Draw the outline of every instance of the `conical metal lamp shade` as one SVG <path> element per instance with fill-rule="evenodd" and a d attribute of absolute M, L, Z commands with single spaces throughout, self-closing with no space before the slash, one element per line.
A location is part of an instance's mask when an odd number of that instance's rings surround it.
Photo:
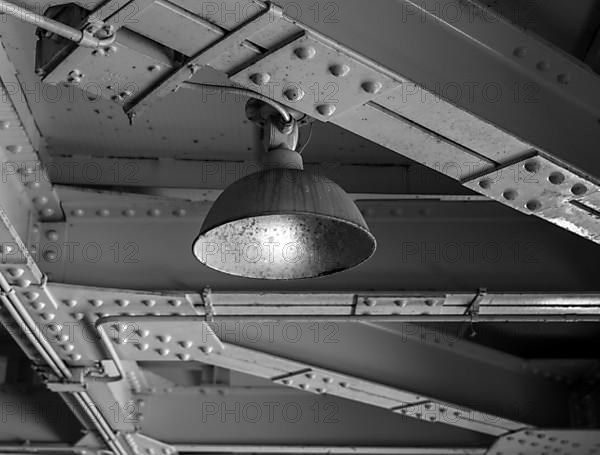
<path fill-rule="evenodd" d="M 246 177 L 229 186 L 215 203 L 209 213 L 193 246 L 194 253 L 200 262 L 212 268 L 228 274 L 250 278 L 280 280 L 311 278 L 332 274 L 356 266 L 369 258 L 375 252 L 376 242 L 354 201 L 336 184 L 327 178 L 294 169 L 270 169 Z"/>

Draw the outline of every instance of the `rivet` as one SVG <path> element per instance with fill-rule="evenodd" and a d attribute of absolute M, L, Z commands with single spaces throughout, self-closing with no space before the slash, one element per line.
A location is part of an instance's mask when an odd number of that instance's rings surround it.
<path fill-rule="evenodd" d="M 16 287 L 27 288 L 31 285 L 31 281 L 26 279 L 19 279 L 15 281 L 15 285 Z"/>
<path fill-rule="evenodd" d="M 7 270 L 7 273 L 13 278 L 20 278 L 25 272 L 26 271 L 22 268 L 11 268 Z"/>
<path fill-rule="evenodd" d="M 155 208 L 153 209 L 152 209 L 147 212 L 149 216 L 156 217 L 160 216 L 161 214 L 161 213 L 160 209 Z"/>
<path fill-rule="evenodd" d="M 382 83 L 381 83 L 377 81 L 366 81 L 368 82 L 364 82 L 361 86 L 364 91 L 370 94 L 376 94 L 380 92 L 383 87 Z"/>
<path fill-rule="evenodd" d="M 173 210 L 173 215 L 177 217 L 183 217 L 187 215 L 187 211 L 185 209 L 181 208 L 174 211 Z"/>
<path fill-rule="evenodd" d="M 81 360 L 82 356 L 79 354 L 72 354 L 69 356 L 73 361 L 77 361 Z"/>
<path fill-rule="evenodd" d="M 541 166 L 539 162 L 537 161 L 529 161 L 524 165 L 524 169 L 528 172 L 534 174 L 538 172 L 540 170 Z"/>
<path fill-rule="evenodd" d="M 0 249 L 1 249 L 3 254 L 10 254 L 14 251 L 14 247 L 12 245 L 8 244 L 2 244 L 1 246 L 0 244 Z"/>
<path fill-rule="evenodd" d="M 105 47 L 104 50 L 108 55 L 113 54 L 117 52 L 117 47 L 113 45 L 107 47 Z"/>
<path fill-rule="evenodd" d="M 322 116 L 329 117 L 334 114 L 336 110 L 336 106 L 332 104 L 325 104 L 317 106 L 317 110 Z"/>
<path fill-rule="evenodd" d="M 305 94 L 304 90 L 303 90 L 299 87 L 294 86 L 287 88 L 283 93 L 286 99 L 292 102 L 296 102 L 299 101 L 304 98 Z"/>
<path fill-rule="evenodd" d="M 93 306 L 97 308 L 102 306 L 104 302 L 102 300 L 98 299 L 93 299 L 89 301 Z"/>
<path fill-rule="evenodd" d="M 92 51 L 92 55 L 96 57 L 106 56 L 106 52 L 103 50 L 105 49 L 95 49 Z"/>
<path fill-rule="evenodd" d="M 73 344 L 68 344 L 63 347 L 63 348 L 65 352 L 70 352 L 74 351 L 75 347 Z"/>
<path fill-rule="evenodd" d="M 123 299 L 119 299 L 115 301 L 116 304 L 121 307 L 127 307 L 130 303 L 130 301 L 128 300 Z"/>
<path fill-rule="evenodd" d="M 310 387 L 310 385 L 305 383 L 302 383 L 298 385 L 299 388 L 305 390 L 309 389 Z"/>
<path fill-rule="evenodd" d="M 82 209 L 76 209 L 71 211 L 71 215 L 78 217 L 84 216 L 85 215 L 85 211 Z"/>
<path fill-rule="evenodd" d="M 31 181 L 33 182 L 28 182 L 26 183 L 26 187 L 31 190 L 36 190 L 40 188 L 41 186 L 40 182 L 36 181 Z"/>
<path fill-rule="evenodd" d="M 581 184 L 577 184 L 572 187 L 571 192 L 576 196 L 581 196 L 585 195 L 588 191 L 587 187 L 585 185 Z"/>
<path fill-rule="evenodd" d="M 20 145 L 8 145 L 5 149 L 11 153 L 19 153 L 23 151 L 23 147 Z"/>
<path fill-rule="evenodd" d="M 127 217 L 131 217 L 135 216 L 136 213 L 135 210 L 131 209 L 126 209 L 128 210 L 123 211 L 123 215 Z"/>
<path fill-rule="evenodd" d="M 169 335 L 161 335 L 157 336 L 157 338 L 160 342 L 165 343 L 167 343 L 171 341 L 172 339 L 173 338 Z"/>
<path fill-rule="evenodd" d="M 39 301 L 35 301 L 31 303 L 31 306 L 37 311 L 41 311 L 45 308 L 46 304 L 43 302 Z"/>
<path fill-rule="evenodd" d="M 71 308 L 75 307 L 77 305 L 77 301 L 73 299 L 67 299 L 69 300 L 64 300 L 63 303 L 67 306 Z"/>
<path fill-rule="evenodd" d="M 403 308 L 407 306 L 408 302 L 404 300 L 395 300 L 394 303 L 395 305 Z"/>
<path fill-rule="evenodd" d="M 537 63 L 536 68 L 540 71 L 547 71 L 550 69 L 550 65 L 548 62 L 544 61 L 541 61 Z"/>
<path fill-rule="evenodd" d="M 311 46 L 306 46 L 308 47 L 302 47 L 295 49 L 294 54 L 299 58 L 303 60 L 311 59 L 315 57 L 316 53 L 316 49 L 315 48 Z"/>
<path fill-rule="evenodd" d="M 41 315 L 42 319 L 43 319 L 48 322 L 49 322 L 55 319 L 56 315 L 52 313 L 45 313 Z"/>
<path fill-rule="evenodd" d="M 126 98 L 131 96 L 132 94 L 133 93 L 129 90 L 126 90 L 120 93 L 121 98 Z"/>
<path fill-rule="evenodd" d="M 282 379 L 282 384 L 288 386 L 292 385 L 293 383 L 293 381 L 289 379 L 284 379 L 283 381 Z"/>
<path fill-rule="evenodd" d="M 324 377 L 323 380 L 323 382 L 327 384 L 331 384 L 333 381 L 333 379 L 329 377 Z"/>
<path fill-rule="evenodd" d="M 98 216 L 105 217 L 111 216 L 110 215 L 110 211 L 107 209 L 102 209 L 96 212 Z"/>
<path fill-rule="evenodd" d="M 32 291 L 27 291 L 29 292 L 24 293 L 24 295 L 28 300 L 33 301 L 37 300 L 40 296 L 40 294 L 36 292 Z"/>
<path fill-rule="evenodd" d="M 146 329 L 140 329 L 135 332 L 141 337 L 145 337 L 144 338 L 149 336 L 150 335 L 150 331 Z"/>
<path fill-rule="evenodd" d="M 171 306 L 178 307 L 182 304 L 182 301 L 178 299 L 172 299 L 174 300 L 169 300 L 168 302 Z"/>
<path fill-rule="evenodd" d="M 316 377 L 314 373 L 306 373 L 305 376 L 306 378 L 311 380 L 315 378 Z"/>
<path fill-rule="evenodd" d="M 149 66 L 148 69 L 149 72 L 157 72 L 161 70 L 163 68 L 160 65 L 156 64 Z"/>
<path fill-rule="evenodd" d="M 540 201 L 534 199 L 527 202 L 526 207 L 529 210 L 533 212 L 540 210 L 542 207 L 542 205 Z"/>
<path fill-rule="evenodd" d="M 190 354 L 185 353 L 183 354 L 178 354 L 177 356 L 180 360 L 185 361 L 191 360 L 189 359 L 191 358 Z"/>
<path fill-rule="evenodd" d="M 250 80 L 255 84 L 261 86 L 267 85 L 270 81 L 272 76 L 268 73 L 255 73 L 250 76 Z"/>
<path fill-rule="evenodd" d="M 166 348 L 159 348 L 161 349 L 157 349 L 158 354 L 162 356 L 167 356 L 170 352 L 170 350 Z"/>
<path fill-rule="evenodd" d="M 201 346 L 201 351 L 206 354 L 209 354 L 213 352 L 213 347 L 211 346 L 203 346 L 202 348 Z"/>
<path fill-rule="evenodd" d="M 46 232 L 46 238 L 49 240 L 54 242 L 58 240 L 59 238 L 59 234 L 54 230 L 49 230 L 47 231 Z"/>
<path fill-rule="evenodd" d="M 557 80 L 560 84 L 567 85 L 569 84 L 571 79 L 570 75 L 566 73 L 562 73 L 557 76 Z"/>
<path fill-rule="evenodd" d="M 370 298 L 366 298 L 364 301 L 364 304 L 369 307 L 371 307 L 376 306 L 377 302 L 375 299 Z"/>
<path fill-rule="evenodd" d="M 335 76 L 338 77 L 343 77 L 347 75 L 350 71 L 350 67 L 348 65 L 344 64 L 335 64 L 337 65 L 332 65 L 329 69 L 330 73 Z"/>
<path fill-rule="evenodd" d="M 515 200 L 518 196 L 518 192 L 514 190 L 508 190 L 503 193 L 504 200 L 505 199 L 511 201 Z"/>
<path fill-rule="evenodd" d="M 147 351 L 149 349 L 149 345 L 146 343 L 142 343 L 135 346 L 141 351 Z"/>
<path fill-rule="evenodd" d="M 436 301 L 432 299 L 428 299 L 426 300 L 425 301 L 425 305 L 431 307 L 436 305 Z"/>
<path fill-rule="evenodd" d="M 156 303 L 156 301 L 154 300 L 143 300 L 142 303 L 143 304 L 148 307 L 153 307 Z"/>
<path fill-rule="evenodd" d="M 5 130 L 9 128 L 10 126 L 10 122 L 5 120 L 1 121 L 0 122 L 0 130 Z"/>
<path fill-rule="evenodd" d="M 191 341 L 183 341 L 179 343 L 181 347 L 188 349 L 192 347 L 193 346 L 193 342 Z"/>
<path fill-rule="evenodd" d="M 480 181 L 479 180 L 479 184 L 480 188 L 485 189 L 487 189 L 486 190 L 491 188 L 493 184 L 492 180 L 488 179 L 484 179 Z"/>
<path fill-rule="evenodd" d="M 85 314 L 83 313 L 74 313 L 72 316 L 77 320 L 83 320 L 85 316 Z"/>
<path fill-rule="evenodd" d="M 54 215 L 55 214 L 55 210 L 52 208 L 48 207 L 44 209 L 39 213 L 44 217 L 50 217 Z"/>
<path fill-rule="evenodd" d="M 34 204 L 38 206 L 42 206 L 47 204 L 48 202 L 48 198 L 44 196 L 40 196 L 33 199 Z"/>
<path fill-rule="evenodd" d="M 520 58 L 524 58 L 527 54 L 528 52 L 528 48 L 525 46 L 518 46 L 520 47 L 516 47 L 513 52 L 513 55 Z"/>
<path fill-rule="evenodd" d="M 550 175 L 548 179 L 551 184 L 555 185 L 561 185 L 565 180 L 565 175 L 560 172 L 555 172 Z"/>
<path fill-rule="evenodd" d="M 62 330 L 62 326 L 59 324 L 54 323 L 47 326 L 49 327 L 47 328 L 48 332 L 55 335 L 61 332 Z"/>

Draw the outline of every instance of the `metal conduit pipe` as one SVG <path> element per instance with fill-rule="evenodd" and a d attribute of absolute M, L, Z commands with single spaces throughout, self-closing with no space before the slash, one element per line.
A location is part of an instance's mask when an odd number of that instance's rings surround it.
<path fill-rule="evenodd" d="M 67 366 L 48 342 L 41 334 L 35 323 L 27 312 L 18 298 L 15 291 L 0 273 L 0 290 L 3 292 L 0 295 L 0 300 L 34 348 L 41 356 L 57 377 L 63 380 L 68 380 L 72 378 L 72 374 Z M 73 394 L 85 413 L 96 426 L 101 436 L 107 445 L 117 454 L 127 455 L 127 451 L 123 447 L 114 434 L 111 428 L 99 411 L 87 393 L 81 392 Z"/>
<path fill-rule="evenodd" d="M 5 0 L 0 0 L 0 14 L 4 13 L 23 21 L 34 25 L 55 34 L 68 39 L 84 47 L 95 48 L 107 46 L 114 42 L 116 35 L 114 33 L 109 37 L 101 39 L 96 37 L 91 33 L 79 30 L 57 21 L 13 4 Z"/>

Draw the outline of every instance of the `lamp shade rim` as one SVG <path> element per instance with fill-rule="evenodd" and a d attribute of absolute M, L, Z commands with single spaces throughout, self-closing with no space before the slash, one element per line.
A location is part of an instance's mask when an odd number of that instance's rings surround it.
<path fill-rule="evenodd" d="M 238 277 L 258 280 L 271 279 L 275 279 L 283 281 L 290 281 L 320 278 L 339 273 L 356 267 L 370 259 L 376 251 L 377 247 L 377 243 L 376 238 L 367 227 L 346 219 L 331 215 L 307 211 L 292 211 L 291 210 L 278 212 L 265 212 L 254 214 L 248 214 L 242 217 L 237 217 L 225 220 L 214 226 L 204 227 L 192 244 L 192 251 L 197 260 L 205 266 L 217 271 Z M 262 220 L 274 217 L 284 217 L 289 216 L 311 218 L 318 220 L 326 220 L 334 222 L 359 232 L 362 237 L 360 240 L 365 246 L 365 254 L 358 256 L 352 263 L 346 264 L 342 267 L 326 270 L 319 273 L 308 273 L 303 276 L 297 276 L 287 277 L 282 275 L 275 278 L 262 276 L 251 276 L 246 273 L 241 272 L 237 272 L 226 267 L 219 267 L 218 264 L 209 264 L 200 250 L 202 247 L 202 240 L 211 232 L 220 228 L 225 228 L 239 222 L 254 220 Z"/>

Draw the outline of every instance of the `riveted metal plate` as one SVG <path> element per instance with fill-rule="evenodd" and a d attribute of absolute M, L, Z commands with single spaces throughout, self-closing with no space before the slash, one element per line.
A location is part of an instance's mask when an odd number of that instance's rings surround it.
<path fill-rule="evenodd" d="M 496 416 L 457 407 L 449 404 L 430 401 L 426 401 L 415 405 L 400 408 L 395 410 L 399 414 L 427 421 L 433 423 L 438 423 L 447 424 L 464 428 L 469 430 L 497 436 L 523 428 L 523 424 L 500 418 Z"/>
<path fill-rule="evenodd" d="M 171 321 L 166 318 L 161 321 L 158 317 L 155 321 L 146 320 L 134 321 L 112 322 L 106 326 L 112 327 L 108 332 L 121 358 L 140 361 L 205 361 L 208 356 L 217 355 L 225 348 L 208 324 L 197 320 L 188 322 L 182 321 Z"/>
<path fill-rule="evenodd" d="M 304 33 L 301 37 L 274 51 L 230 77 L 234 82 L 260 92 L 297 110 L 323 121 L 328 121 L 347 111 L 370 101 L 379 95 L 399 86 L 398 82 L 385 74 L 373 64 L 327 44 L 308 33 Z"/>
<path fill-rule="evenodd" d="M 429 297 L 425 296 L 378 297 L 376 296 L 358 296 L 356 302 L 355 315 L 412 315 L 441 314 L 447 296 L 439 295 L 433 295 Z"/>
<path fill-rule="evenodd" d="M 173 446 L 148 437 L 138 433 L 130 433 L 122 435 L 122 437 L 132 450 L 135 455 L 173 455 L 177 453 L 175 448 Z"/>
<path fill-rule="evenodd" d="M 525 430 L 507 435 L 499 438 L 486 454 L 491 455 L 513 454 L 534 455 L 551 454 L 568 455 L 592 455 L 600 452 L 600 431 L 594 430 L 587 431 L 583 430 L 540 430 Z"/>
<path fill-rule="evenodd" d="M 508 165 L 464 182 L 465 186 L 526 214 L 540 217 L 600 244 L 600 220 L 594 206 L 599 188 L 597 184 L 581 173 L 554 162 L 540 154 Z M 591 201 L 590 206 L 585 203 Z"/>
<path fill-rule="evenodd" d="M 424 399 L 418 395 L 343 375 L 315 369 L 307 369 L 303 371 L 275 378 L 273 382 L 286 386 L 317 394 L 328 394 L 384 408 L 393 408 L 405 404 L 417 402 Z"/>
<path fill-rule="evenodd" d="M 195 315 L 196 313 L 191 303 L 182 295 L 170 295 L 143 293 L 135 293 L 135 300 L 130 292 L 100 289 L 68 287 L 57 284 L 49 284 L 45 287 L 33 287 L 18 290 L 18 294 L 42 334 L 50 341 L 62 359 L 71 364 L 82 365 L 94 361 L 105 360 L 107 356 L 99 342 L 99 337 L 94 328 L 94 323 L 98 318 L 111 316 L 182 315 Z M 123 336 L 124 331 L 108 331 L 108 335 L 118 337 Z"/>
<path fill-rule="evenodd" d="M 157 46 L 150 40 L 125 29 L 121 29 L 118 33 L 117 40 L 111 45 L 101 49 L 78 48 L 63 60 L 44 77 L 44 82 L 50 84 L 66 83 L 86 91 L 91 100 L 101 97 L 109 99 L 121 105 L 140 94 L 145 90 L 156 83 L 170 71 L 172 67 L 169 52 L 165 49 Z"/>
<path fill-rule="evenodd" d="M 32 202 L 33 207 L 37 210 L 40 219 L 49 221 L 62 219 L 63 214 L 58 197 L 53 189 L 45 168 L 41 162 L 37 153 L 34 149 L 27 132 L 24 128 L 15 107 L 11 101 L 12 97 L 19 97 L 23 96 L 19 85 L 13 83 L 10 90 L 0 83 L 0 138 L 0 159 L 2 163 L 2 172 L 4 191 L 15 191 L 7 187 L 12 184 L 15 188 L 23 188 Z M 4 65 L 2 57 L 0 55 L 0 65 Z"/>

